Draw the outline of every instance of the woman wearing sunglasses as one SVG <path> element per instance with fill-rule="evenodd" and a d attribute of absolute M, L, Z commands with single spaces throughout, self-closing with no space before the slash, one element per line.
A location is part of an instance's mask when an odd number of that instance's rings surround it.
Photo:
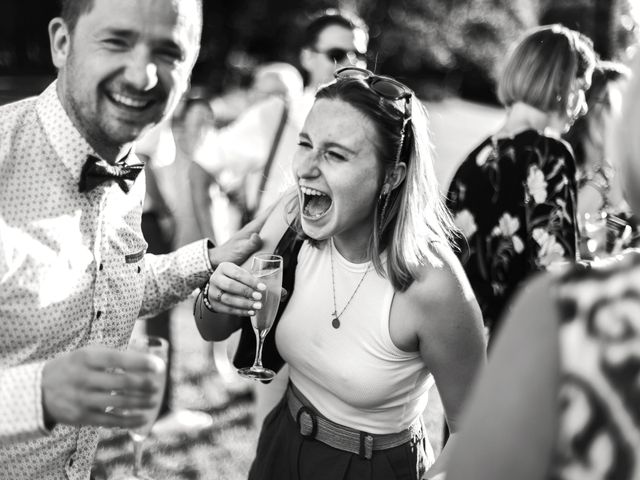
<path fill-rule="evenodd" d="M 595 61 L 590 41 L 578 33 L 558 25 L 550 25 L 528 32 L 508 57 L 498 85 L 498 97 L 507 110 L 503 126 L 473 150 L 458 169 L 449 187 L 448 204 L 463 235 L 459 238 L 458 245 L 463 264 L 482 310 L 485 323 L 492 337 L 498 329 L 498 321 L 507 302 L 522 281 L 533 272 L 542 270 L 560 261 L 574 261 L 576 257 L 576 170 L 571 149 L 560 137 L 573 121 L 586 111 L 584 92 L 589 86 Z"/>
<path fill-rule="evenodd" d="M 411 90 L 394 80 L 352 66 L 336 71 L 336 81 L 320 89 L 303 128 L 293 166 L 298 188 L 275 207 L 261 232 L 265 249 L 283 252 L 283 239 L 293 234 L 300 250 L 285 263 L 285 280 L 289 262 L 297 263 L 291 290 L 272 333 L 278 353 L 290 366 L 290 385 L 282 401 L 264 420 L 250 479 L 420 479 L 433 462 L 433 454 L 421 420 L 434 379 L 440 393 L 450 429 L 455 435 L 461 408 L 477 370 L 484 364 L 485 346 L 479 309 L 462 269 L 449 245 L 453 226 L 440 197 L 433 170 L 426 112 Z M 259 291 L 259 280 L 237 265 L 223 263 L 210 278 L 206 303 L 199 294 L 195 311 L 200 332 L 207 340 L 217 340 L 248 324 L 248 312 L 260 307 L 251 296 Z M 270 354 L 265 350 L 264 366 L 277 368 L 277 362 L 269 364 Z M 436 463 L 428 475 L 439 471 Z"/>

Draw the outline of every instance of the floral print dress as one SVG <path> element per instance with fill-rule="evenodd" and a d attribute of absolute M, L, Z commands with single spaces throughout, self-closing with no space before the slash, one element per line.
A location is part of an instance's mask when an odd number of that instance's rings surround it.
<path fill-rule="evenodd" d="M 495 331 L 503 309 L 518 286 L 531 273 L 545 269 L 556 262 L 576 259 L 577 232 L 576 213 L 576 171 L 572 151 L 564 141 L 533 130 L 526 130 L 507 138 L 489 137 L 473 150 L 458 169 L 450 185 L 447 197 L 447 204 L 461 233 L 457 240 L 458 253 L 482 310 L 485 324 L 491 334 Z"/>

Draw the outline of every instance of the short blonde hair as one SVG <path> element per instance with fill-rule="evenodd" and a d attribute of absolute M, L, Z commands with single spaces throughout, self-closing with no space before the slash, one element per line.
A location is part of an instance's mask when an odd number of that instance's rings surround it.
<path fill-rule="evenodd" d="M 583 35 L 558 24 L 535 28 L 530 31 L 516 45 L 508 57 L 498 84 L 498 98 L 506 108 L 519 101 L 545 112 L 555 112 L 562 113 L 566 111 L 570 93 L 575 79 L 585 77 L 595 66 L 595 54 L 590 40 Z"/>

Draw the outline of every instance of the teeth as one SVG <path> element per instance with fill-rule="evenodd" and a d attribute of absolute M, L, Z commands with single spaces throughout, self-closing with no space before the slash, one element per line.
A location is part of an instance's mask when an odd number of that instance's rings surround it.
<path fill-rule="evenodd" d="M 141 108 L 147 105 L 147 101 L 138 100 L 130 97 L 115 93 L 111 95 L 117 102 L 133 108 Z"/>
<path fill-rule="evenodd" d="M 306 195 L 319 196 L 326 196 L 326 194 L 322 192 L 308 187 L 302 186 L 300 186 L 300 190 Z"/>

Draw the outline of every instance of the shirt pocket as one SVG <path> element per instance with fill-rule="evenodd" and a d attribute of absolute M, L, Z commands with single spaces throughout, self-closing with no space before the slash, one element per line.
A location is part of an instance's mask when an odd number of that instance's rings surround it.
<path fill-rule="evenodd" d="M 117 317 L 124 320 L 125 330 L 121 333 L 126 333 L 131 326 L 133 321 L 137 318 L 141 307 L 145 292 L 145 256 L 147 248 L 147 243 L 141 235 L 126 235 L 121 238 L 120 248 L 115 251 L 116 256 L 111 263 L 112 271 L 108 274 L 109 284 L 110 305 L 112 310 L 117 310 Z"/>

